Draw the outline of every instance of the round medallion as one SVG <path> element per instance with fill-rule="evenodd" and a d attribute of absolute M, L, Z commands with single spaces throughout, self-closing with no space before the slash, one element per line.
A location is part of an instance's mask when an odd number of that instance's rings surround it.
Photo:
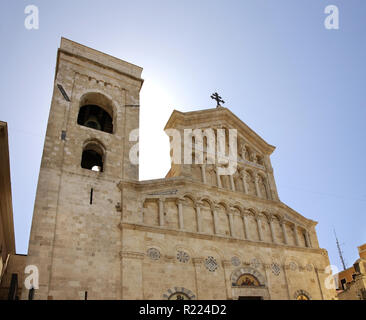
<path fill-rule="evenodd" d="M 290 262 L 289 265 L 290 270 L 295 271 L 297 270 L 297 264 L 294 262 Z"/>
<path fill-rule="evenodd" d="M 154 248 L 150 248 L 147 250 L 147 254 L 150 259 L 155 260 L 159 260 L 160 258 L 160 251 L 158 249 Z"/>
<path fill-rule="evenodd" d="M 177 254 L 177 259 L 179 262 L 186 263 L 189 261 L 190 257 L 185 251 L 178 251 Z"/>
<path fill-rule="evenodd" d="M 240 266 L 241 262 L 239 258 L 237 256 L 233 256 L 231 259 L 231 261 L 232 265 L 236 267 L 239 266 Z"/>
<path fill-rule="evenodd" d="M 190 297 L 186 294 L 182 292 L 176 292 L 174 293 L 170 296 L 169 296 L 168 300 L 190 300 Z"/>
<path fill-rule="evenodd" d="M 211 256 L 209 256 L 209 257 L 205 259 L 205 265 L 207 269 L 211 272 L 214 272 L 218 267 L 218 266 L 217 262 L 215 258 Z"/>

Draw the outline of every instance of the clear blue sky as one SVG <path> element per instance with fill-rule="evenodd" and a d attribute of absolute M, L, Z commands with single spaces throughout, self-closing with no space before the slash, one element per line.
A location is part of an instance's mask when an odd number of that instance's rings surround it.
<path fill-rule="evenodd" d="M 0 119 L 8 122 L 14 214 L 17 252 L 26 254 L 40 163 L 52 93 L 57 49 L 62 36 L 86 45 L 143 67 L 145 83 L 141 93 L 141 127 L 146 123 L 146 115 L 150 114 L 155 117 L 149 130 L 159 133 L 173 108 L 184 111 L 213 107 L 214 103 L 209 97 L 212 92 L 219 91 L 230 109 L 269 143 L 277 147 L 272 158 L 279 194 L 282 201 L 308 218 L 318 221 L 317 229 L 320 245 L 328 250 L 332 263 L 341 267 L 332 228 L 337 230 L 347 263 L 351 265 L 358 256 L 356 247 L 366 242 L 366 168 L 365 164 L 366 70 L 366 0 L 305 0 L 177 1 L 99 1 L 87 0 L 67 1 L 3 0 L 0 12 L 1 68 L 0 88 L 1 92 Z M 324 26 L 324 9 L 329 4 L 337 5 L 340 12 L 340 30 L 326 30 Z M 30 4 L 38 5 L 40 22 L 39 30 L 26 30 L 24 26 L 24 7 Z M 141 178 L 162 177 L 169 168 L 158 168 L 141 174 Z M 149 139 L 146 134 L 141 137 L 142 146 Z M 167 165 L 169 154 L 161 155 Z"/>

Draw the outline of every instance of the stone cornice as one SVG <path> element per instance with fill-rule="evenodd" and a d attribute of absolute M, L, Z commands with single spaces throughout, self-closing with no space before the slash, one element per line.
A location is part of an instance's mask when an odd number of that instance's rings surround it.
<path fill-rule="evenodd" d="M 85 61 L 92 64 L 102 68 L 106 68 L 116 73 L 130 78 L 139 82 L 141 88 L 143 81 L 141 78 L 142 68 L 133 64 L 88 47 L 65 38 L 61 38 L 60 48 L 58 49 L 58 53 L 56 69 L 56 75 L 58 68 L 58 64 L 60 53 L 70 56 L 72 56 L 80 60 Z"/>
<path fill-rule="evenodd" d="M 120 251 L 120 256 L 121 260 L 123 258 L 142 259 L 144 259 L 145 254 L 144 253 L 129 251 Z"/>
<path fill-rule="evenodd" d="M 68 52 L 63 51 L 59 48 L 56 69 L 55 80 L 57 79 L 59 63 L 63 60 L 64 61 L 78 67 L 74 72 L 85 76 L 90 76 L 81 73 L 80 70 L 89 69 L 87 70 L 93 73 L 97 71 L 88 66 L 87 68 L 88 64 L 107 71 L 105 72 L 99 72 L 97 73 L 102 74 L 106 77 L 115 81 L 120 82 L 122 79 L 117 76 L 126 77 L 130 79 L 135 82 L 134 84 L 140 91 L 144 81 L 143 79 L 139 79 L 132 76 L 126 73 L 120 72 L 112 68 L 107 67 L 98 63 L 80 56 L 75 55 Z M 121 90 L 126 90 L 127 88 L 119 86 L 114 84 L 113 86 Z M 111 72 L 108 75 L 107 70 Z"/>
<path fill-rule="evenodd" d="M 197 266 L 203 264 L 204 259 L 201 257 L 193 257 L 192 260 L 193 264 Z"/>

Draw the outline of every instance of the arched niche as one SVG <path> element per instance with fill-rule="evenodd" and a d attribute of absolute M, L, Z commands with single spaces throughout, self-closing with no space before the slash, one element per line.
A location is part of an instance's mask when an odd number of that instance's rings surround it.
<path fill-rule="evenodd" d="M 311 296 L 307 291 L 303 290 L 297 290 L 294 294 L 294 299 L 297 300 L 311 300 Z"/>
<path fill-rule="evenodd" d="M 264 277 L 260 272 L 255 269 L 251 267 L 241 267 L 239 268 L 238 268 L 232 273 L 231 277 L 232 287 L 248 286 L 266 287 L 266 282 Z M 245 283 L 246 279 L 249 280 L 247 283 Z"/>
<path fill-rule="evenodd" d="M 105 149 L 103 145 L 99 142 L 95 140 L 90 140 L 85 143 L 83 147 L 82 155 L 81 160 L 81 166 L 82 168 L 90 170 L 99 172 L 103 172 L 104 170 Z"/>
<path fill-rule="evenodd" d="M 213 212 L 212 208 L 213 206 L 210 200 L 203 198 L 201 201 L 202 207 L 201 205 L 201 210 L 202 230 L 203 233 L 214 234 L 215 230 L 214 225 Z"/>

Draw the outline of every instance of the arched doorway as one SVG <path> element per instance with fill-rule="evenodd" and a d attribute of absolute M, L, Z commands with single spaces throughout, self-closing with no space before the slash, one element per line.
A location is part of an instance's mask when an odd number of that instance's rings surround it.
<path fill-rule="evenodd" d="M 259 271 L 251 267 L 242 267 L 237 269 L 233 272 L 231 277 L 232 287 L 232 295 L 233 299 L 248 300 L 266 300 L 270 298 L 268 288 L 265 279 Z"/>

